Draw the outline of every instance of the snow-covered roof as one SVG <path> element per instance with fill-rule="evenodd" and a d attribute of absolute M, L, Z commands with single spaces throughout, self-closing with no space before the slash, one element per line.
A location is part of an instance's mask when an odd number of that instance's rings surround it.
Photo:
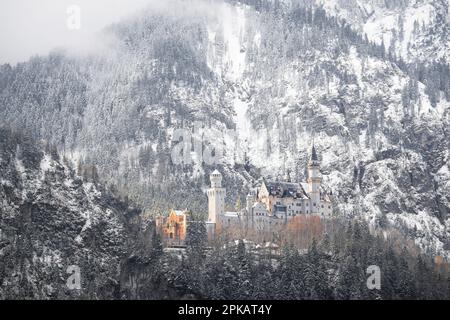
<path fill-rule="evenodd" d="M 300 184 L 304 190 L 308 190 L 308 184 L 305 182 L 301 182 Z"/>
<path fill-rule="evenodd" d="M 216 169 L 211 173 L 214 175 L 221 175 L 221 173 Z"/>
<path fill-rule="evenodd" d="M 271 242 L 266 242 L 264 246 L 264 247 L 269 248 L 267 247 L 274 248 L 278 248 L 280 247 L 276 244 Z"/>
<path fill-rule="evenodd" d="M 261 202 L 255 202 L 252 207 L 253 208 L 264 206 L 265 208 L 265 205 Z"/>
<path fill-rule="evenodd" d="M 186 211 L 184 210 L 173 210 L 173 211 L 177 216 L 181 216 L 186 214 Z"/>
<path fill-rule="evenodd" d="M 225 212 L 224 216 L 229 217 L 237 217 L 239 216 L 238 212 Z"/>
<path fill-rule="evenodd" d="M 236 245 L 238 245 L 241 240 L 244 244 L 249 245 L 254 245 L 255 243 L 255 242 L 250 240 L 244 239 L 240 240 L 235 240 L 232 242 Z"/>

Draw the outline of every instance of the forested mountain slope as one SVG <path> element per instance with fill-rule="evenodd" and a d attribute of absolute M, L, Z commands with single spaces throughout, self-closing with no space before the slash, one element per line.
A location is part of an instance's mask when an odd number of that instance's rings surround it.
<path fill-rule="evenodd" d="M 221 168 L 225 176 L 228 203 L 232 205 L 260 175 L 280 175 L 289 169 L 294 179 L 303 180 L 308 149 L 314 137 L 321 158 L 324 183 L 334 192 L 337 214 L 366 218 L 375 227 L 395 226 L 414 239 L 429 254 L 447 255 L 449 247 L 450 172 L 449 167 L 449 90 L 448 42 L 433 39 L 448 39 L 447 24 L 437 23 L 410 41 L 411 55 L 402 55 L 404 42 L 396 42 L 397 49 L 389 52 L 387 44 L 376 40 L 376 34 L 363 35 L 363 31 L 380 10 L 395 10 L 387 5 L 373 5 L 374 14 L 364 13 L 360 17 L 350 14 L 357 6 L 344 6 L 343 0 L 320 7 L 318 1 L 289 2 L 285 1 L 173 1 L 164 6 L 152 7 L 138 15 L 108 28 L 104 34 L 115 39 L 107 53 L 83 57 L 57 52 L 15 66 L 3 65 L 0 72 L 0 119 L 57 145 L 59 151 L 82 166 L 95 164 L 104 180 L 118 185 L 121 190 L 155 213 L 164 212 L 169 207 L 190 208 L 199 213 L 206 211 L 206 197 L 202 191 L 207 185 L 209 172 L 217 166 L 204 164 L 197 156 L 192 164 L 174 165 L 171 153 L 175 144 L 174 129 L 193 128 L 198 120 L 204 128 L 194 135 L 206 145 L 220 146 L 224 151 Z M 415 8 L 413 2 L 404 1 L 401 6 Z M 237 129 L 237 140 L 229 129 Z M 441 2 L 429 0 L 438 7 Z"/>

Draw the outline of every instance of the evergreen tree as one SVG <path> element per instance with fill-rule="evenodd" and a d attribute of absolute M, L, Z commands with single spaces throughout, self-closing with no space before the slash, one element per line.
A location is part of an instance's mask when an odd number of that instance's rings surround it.
<path fill-rule="evenodd" d="M 151 239 L 152 245 L 152 250 L 151 255 L 153 259 L 158 260 L 163 254 L 163 246 L 160 234 L 157 232 L 156 227 L 153 228 L 152 237 L 152 241 Z"/>
<path fill-rule="evenodd" d="M 307 292 L 307 298 L 312 299 L 331 299 L 331 291 L 329 285 L 329 276 L 326 268 L 325 261 L 322 256 L 317 247 L 316 241 L 314 240 L 308 252 L 306 257 L 307 261 L 305 273 L 305 285 Z"/>

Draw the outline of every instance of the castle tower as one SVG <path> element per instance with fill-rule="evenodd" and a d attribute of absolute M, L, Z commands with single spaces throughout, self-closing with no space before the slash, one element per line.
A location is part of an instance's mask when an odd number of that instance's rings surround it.
<path fill-rule="evenodd" d="M 247 215 L 251 215 L 252 209 L 252 207 L 255 201 L 255 196 L 251 193 L 249 193 L 246 197 L 246 209 Z"/>
<path fill-rule="evenodd" d="M 210 175 L 211 187 L 207 190 L 208 202 L 208 220 L 206 223 L 207 227 L 208 235 L 210 239 L 214 239 L 215 235 L 215 231 L 218 223 L 220 223 L 220 216 L 224 215 L 225 207 L 225 198 L 226 192 L 225 188 L 222 188 L 222 177 L 221 173 L 217 169 Z"/>
<path fill-rule="evenodd" d="M 292 182 L 291 180 L 290 171 L 291 170 L 287 169 L 284 178 L 285 183 L 286 182 Z"/>
<path fill-rule="evenodd" d="M 310 159 L 307 166 L 308 172 L 308 177 L 307 181 L 308 185 L 308 193 L 311 200 L 311 213 L 318 213 L 320 206 L 320 187 L 322 179 L 320 173 L 320 165 L 317 154 L 314 144 L 313 143 Z"/>
<path fill-rule="evenodd" d="M 246 230 L 253 227 L 253 218 L 254 220 L 253 213 L 253 204 L 255 203 L 256 199 L 255 200 L 255 195 L 251 193 L 249 193 L 246 197 L 246 201 L 245 220 L 245 224 Z"/>

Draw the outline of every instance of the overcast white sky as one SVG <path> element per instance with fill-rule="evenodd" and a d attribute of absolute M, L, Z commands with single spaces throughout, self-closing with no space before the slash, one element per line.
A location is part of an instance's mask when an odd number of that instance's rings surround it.
<path fill-rule="evenodd" d="M 89 46 L 91 37 L 108 24 L 115 22 L 145 7 L 150 3 L 158 0 L 0 0 L 0 63 L 15 63 L 26 60 L 31 56 L 37 54 L 46 54 L 54 48 L 63 47 L 81 48 Z M 72 5 L 78 5 L 81 10 L 81 30 L 69 30 L 67 23 L 69 16 L 66 9 Z"/>

